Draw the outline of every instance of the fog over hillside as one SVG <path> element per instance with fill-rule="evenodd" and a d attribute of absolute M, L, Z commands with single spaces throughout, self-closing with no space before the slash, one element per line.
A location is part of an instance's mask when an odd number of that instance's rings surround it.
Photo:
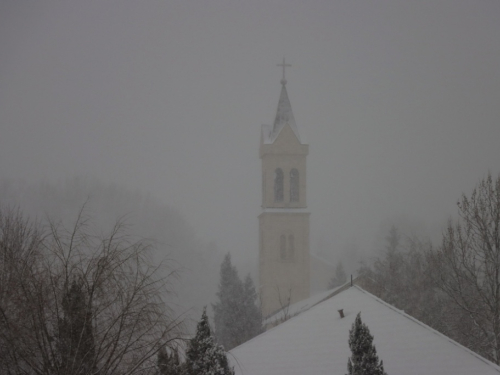
<path fill-rule="evenodd" d="M 0 185 L 0 205 L 5 208 L 19 209 L 25 217 L 37 222 L 46 229 L 49 222 L 71 231 L 81 211 L 89 226 L 87 230 L 91 234 L 106 237 L 119 220 L 124 226 L 124 233 L 138 239 L 144 240 L 151 244 L 153 250 L 152 254 L 154 263 L 164 262 L 167 272 L 172 272 L 177 275 L 171 279 L 173 294 L 170 298 L 170 306 L 189 320 L 198 317 L 202 307 L 214 301 L 219 275 L 219 266 L 223 256 L 214 243 L 207 243 L 197 238 L 194 230 L 177 210 L 162 203 L 155 198 L 136 191 L 131 191 L 115 185 L 107 185 L 95 180 L 89 181 L 85 179 L 72 179 L 60 185 L 43 184 L 23 184 L 4 181 Z"/>
<path fill-rule="evenodd" d="M 310 145 L 307 163 L 307 209 L 311 212 L 310 227 L 311 251 L 335 263 L 342 260 L 348 274 L 355 270 L 360 259 L 370 259 L 383 249 L 385 236 L 393 223 L 404 227 L 401 232 L 422 234 L 437 241 L 449 217 L 457 214 L 456 202 L 463 193 L 469 193 L 482 177 L 499 174 L 500 140 L 500 2 L 491 0 L 347 1 L 256 0 L 240 2 L 230 0 L 74 1 L 36 1 L 0 0 L 0 179 L 4 182 L 1 199 L 21 206 L 29 215 L 52 215 L 56 220 L 71 221 L 89 194 L 89 214 L 105 227 L 124 214 L 140 236 L 156 238 L 161 254 L 170 255 L 186 269 L 186 281 L 179 284 L 178 294 L 188 296 L 186 306 L 208 304 L 216 286 L 221 255 L 229 251 L 242 276 L 257 270 L 259 242 L 257 218 L 261 211 L 261 167 L 259 157 L 260 125 L 273 123 L 278 102 L 283 57 L 292 66 L 286 70 L 287 88 L 301 140 Z"/>

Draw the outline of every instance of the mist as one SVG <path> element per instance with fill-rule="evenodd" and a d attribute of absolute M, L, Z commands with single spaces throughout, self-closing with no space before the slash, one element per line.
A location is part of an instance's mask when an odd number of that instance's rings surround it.
<path fill-rule="evenodd" d="M 192 328 L 203 307 L 213 302 L 218 284 L 219 270 L 223 255 L 214 242 L 205 242 L 198 238 L 193 228 L 176 209 L 162 203 L 156 198 L 112 184 L 107 185 L 97 180 L 75 178 L 58 185 L 53 185 L 46 183 L 33 184 L 4 182 L 0 186 L 0 200 L 4 214 L 18 211 L 45 233 L 50 233 L 53 228 L 62 233 L 73 233 L 76 228 L 90 237 L 99 239 L 110 238 L 112 233 L 116 233 L 115 237 L 134 243 L 140 242 L 147 246 L 145 263 L 157 268 L 157 276 L 167 280 L 170 293 L 168 296 L 169 306 L 175 316 L 181 317 L 187 327 Z"/>
<path fill-rule="evenodd" d="M 152 1 L 148 3 L 132 1 L 29 2 L 4 0 L 0 5 L 0 179 L 15 186 L 52 186 L 56 191 L 54 200 L 62 198 L 68 182 L 77 178 L 151 197 L 156 206 L 170 207 L 174 219 L 162 221 L 165 230 L 187 226 L 187 237 L 197 238 L 186 247 L 197 250 L 178 262 L 204 257 L 218 266 L 221 254 L 230 252 L 241 273 L 256 274 L 258 253 L 258 216 L 261 209 L 261 173 L 258 153 L 260 126 L 273 122 L 279 95 L 282 57 L 293 66 L 286 71 L 291 104 L 303 143 L 309 143 L 307 204 L 311 215 L 311 251 L 335 262 L 342 260 L 353 273 L 359 261 L 376 255 L 391 224 L 403 225 L 405 230 L 436 240 L 449 217 L 456 214 L 456 201 L 486 175 L 499 175 L 500 103 L 500 3 L 493 1 L 361 1 L 357 2 L 323 1 Z M 0 203 L 17 204 L 36 215 L 39 211 L 28 207 L 38 194 L 0 196 Z M 98 212 L 113 219 L 128 210 L 100 207 Z M 206 267 L 211 276 L 216 289 L 218 267 Z"/>

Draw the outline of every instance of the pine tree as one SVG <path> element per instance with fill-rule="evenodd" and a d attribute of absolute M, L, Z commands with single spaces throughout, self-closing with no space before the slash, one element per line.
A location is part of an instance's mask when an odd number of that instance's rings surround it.
<path fill-rule="evenodd" d="M 372 344 L 373 338 L 367 326 L 361 320 L 360 313 L 358 313 L 349 333 L 349 344 L 352 354 L 352 355 L 348 360 L 348 375 L 386 375 L 383 366 L 383 361 L 379 361 L 375 346 Z"/>
<path fill-rule="evenodd" d="M 60 356 L 60 363 L 57 365 L 62 373 L 80 374 L 83 375 L 95 373 L 96 361 L 95 345 L 93 333 L 92 322 L 91 305 L 88 303 L 82 282 L 72 281 L 71 286 L 62 299 L 62 304 L 63 316 L 59 321 L 59 340 L 58 345 Z"/>
<path fill-rule="evenodd" d="M 243 309 L 242 303 L 243 289 L 243 285 L 238 275 L 236 268 L 232 265 L 230 254 L 227 253 L 221 265 L 220 274 L 220 280 L 217 295 L 219 301 L 212 306 L 214 310 L 215 336 L 219 342 L 227 351 L 238 345 L 243 331 L 240 319 Z"/>
<path fill-rule="evenodd" d="M 229 350 L 239 345 L 260 333 L 261 329 L 261 317 L 259 309 L 256 305 L 257 295 L 250 276 L 246 278 L 245 283 L 242 282 L 238 275 L 236 268 L 232 265 L 229 252 L 225 257 L 221 265 L 219 289 L 217 293 L 218 302 L 212 305 L 214 311 L 215 333 L 218 342 L 227 350 Z"/>
<path fill-rule="evenodd" d="M 211 334 L 211 331 L 206 313 L 206 308 L 204 308 L 201 319 L 197 326 L 196 336 L 189 342 L 186 354 L 186 369 L 188 375 L 234 375 L 234 370 L 229 367 L 228 361 L 225 353 L 223 347 L 217 344 Z"/>
<path fill-rule="evenodd" d="M 244 327 L 243 331 L 242 343 L 249 340 L 262 332 L 262 316 L 260 310 L 256 304 L 258 297 L 257 293 L 254 286 L 252 279 L 249 273 L 244 282 L 243 306 L 244 316 L 242 323 Z"/>

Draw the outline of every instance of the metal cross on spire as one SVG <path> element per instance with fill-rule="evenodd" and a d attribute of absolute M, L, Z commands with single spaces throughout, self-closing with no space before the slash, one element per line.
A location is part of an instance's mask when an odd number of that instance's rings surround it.
<path fill-rule="evenodd" d="M 277 64 L 277 66 L 279 66 L 283 68 L 283 76 L 281 82 L 282 85 L 286 85 L 287 82 L 285 78 L 285 68 L 287 67 L 291 67 L 291 64 L 286 64 L 285 62 L 285 58 L 283 58 L 283 63 L 281 64 Z"/>

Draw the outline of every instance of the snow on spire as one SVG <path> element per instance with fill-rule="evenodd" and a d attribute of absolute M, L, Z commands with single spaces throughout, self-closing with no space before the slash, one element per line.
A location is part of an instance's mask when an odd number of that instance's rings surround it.
<path fill-rule="evenodd" d="M 300 138 L 295 121 L 286 88 L 285 67 L 291 67 L 291 65 L 285 63 L 285 59 L 283 57 L 283 63 L 276 65 L 283 68 L 283 76 L 281 81 L 282 87 L 279 101 L 276 115 L 272 131 L 271 137 L 274 139 L 285 125 L 289 124 L 300 143 Z"/>

